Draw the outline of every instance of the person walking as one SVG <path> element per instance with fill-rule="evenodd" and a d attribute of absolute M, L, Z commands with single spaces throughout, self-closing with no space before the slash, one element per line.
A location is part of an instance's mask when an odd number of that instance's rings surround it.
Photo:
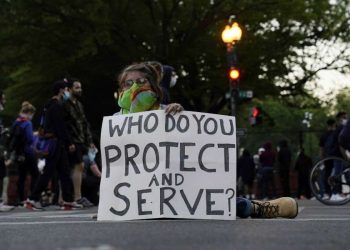
<path fill-rule="evenodd" d="M 40 202 L 41 193 L 46 190 L 49 182 L 56 171 L 57 171 L 61 186 L 63 201 L 62 208 L 68 210 L 83 207 L 75 202 L 74 203 L 72 189 L 73 191 L 73 186 L 71 178 L 67 152 L 67 148 L 72 149 L 74 146 L 71 141 L 64 121 L 63 99 L 66 98 L 68 92 L 65 81 L 60 80 L 53 83 L 52 87 L 53 95 L 52 97 L 45 106 L 44 116 L 43 118 L 44 122 L 43 127 L 43 136 L 51 140 L 54 145 L 46 160 L 46 166 L 44 167 L 42 175 L 40 175 L 33 192 L 27 200 L 25 206 L 30 209 L 37 210 L 44 210 Z"/>
<path fill-rule="evenodd" d="M 84 171 L 84 165 L 83 156 L 87 154 L 89 150 L 96 150 L 96 147 L 93 142 L 92 135 L 89 124 L 86 118 L 84 111 L 83 106 L 79 99 L 82 95 L 82 83 L 77 79 L 73 78 L 67 80 L 67 85 L 69 93 L 69 97 L 67 101 L 64 102 L 65 116 L 65 121 L 73 146 L 69 151 L 69 160 L 72 171 L 72 175 L 74 190 L 74 199 L 77 203 L 82 205 L 84 207 L 91 207 L 95 205 L 88 200 L 88 199 L 82 196 L 81 192 L 83 169 Z"/>

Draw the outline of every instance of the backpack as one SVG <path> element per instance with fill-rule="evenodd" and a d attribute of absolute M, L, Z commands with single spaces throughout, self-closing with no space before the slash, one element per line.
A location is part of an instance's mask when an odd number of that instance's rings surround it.
<path fill-rule="evenodd" d="M 32 147 L 33 145 L 34 152 L 39 159 L 47 158 L 52 156 L 56 148 L 57 139 L 56 141 L 56 139 L 49 136 L 45 133 L 45 123 L 47 107 L 45 105 L 40 117 L 40 119 L 38 131 L 38 135 L 34 137 L 34 141 Z"/>
<path fill-rule="evenodd" d="M 23 162 L 25 158 L 24 155 L 24 148 L 26 144 L 26 137 L 24 128 L 21 127 L 21 123 L 15 123 L 11 128 L 9 132 L 9 135 L 7 145 L 7 151 L 9 152 L 11 160 L 16 160 L 20 162 Z"/>

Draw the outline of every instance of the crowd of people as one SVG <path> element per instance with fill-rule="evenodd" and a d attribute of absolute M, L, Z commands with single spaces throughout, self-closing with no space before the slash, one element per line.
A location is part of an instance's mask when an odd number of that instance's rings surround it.
<path fill-rule="evenodd" d="M 52 95 L 40 113 L 28 100 L 22 103 L 18 116 L 8 130 L 3 129 L 1 138 L 3 148 L 1 156 L 1 182 L 7 177 L 7 185 L 0 185 L 6 189 L 0 193 L 4 194 L 2 208 L 4 210 L 13 208 L 19 205 L 35 210 L 42 210 L 45 196 L 45 205 L 56 205 L 66 210 L 77 208 L 86 208 L 94 206 L 97 201 L 92 202 L 82 195 L 82 186 L 83 177 L 92 176 L 96 179 L 95 184 L 98 188 L 98 180 L 101 174 L 96 159 L 97 148 L 93 142 L 91 131 L 81 103 L 78 99 L 82 94 L 82 83 L 77 79 L 72 78 L 55 81 L 52 86 Z M 33 116 L 37 113 L 40 117 L 40 127 L 34 132 L 32 121 Z M 2 107 L 5 107 L 5 96 L 2 92 Z"/>
<path fill-rule="evenodd" d="M 78 99 L 82 93 L 81 82 L 77 79 L 65 79 L 54 82 L 52 86 L 53 95 L 46 104 L 41 116 L 41 123 L 37 133 L 33 132 L 31 120 L 36 110 L 30 103 L 24 102 L 18 117 L 12 126 L 12 130 L 19 126 L 26 129 L 25 138 L 25 149 L 22 153 L 14 149 L 8 152 L 15 152 L 13 157 L 6 156 L 5 166 L 9 169 L 11 165 L 16 165 L 22 177 L 17 179 L 17 202 L 30 209 L 42 210 L 44 197 L 48 190 L 54 195 L 51 203 L 60 205 L 64 209 L 89 207 L 94 204 L 82 195 L 82 180 L 84 169 L 92 172 L 96 178 L 100 178 L 101 172 L 95 160 L 97 149 L 93 141 L 88 123 L 82 105 Z M 169 89 L 175 85 L 177 77 L 172 67 L 163 65 L 153 61 L 132 64 L 123 69 L 118 78 L 119 88 L 115 94 L 120 111 L 114 115 L 121 115 L 145 111 L 163 109 L 167 113 L 175 114 L 184 110 L 181 104 L 169 102 Z M 237 215 L 242 218 L 252 217 L 263 218 L 274 218 L 278 217 L 295 218 L 298 213 L 298 205 L 294 198 L 287 197 L 266 201 L 238 197 L 236 201 Z M 272 164 L 271 160 L 272 150 L 271 145 L 267 144 L 265 148 L 264 164 L 263 179 L 270 181 Z M 23 193 L 23 182 L 28 172 L 31 176 L 31 188 L 27 198 Z M 265 181 L 262 185 L 263 192 L 267 191 Z"/>
<path fill-rule="evenodd" d="M 256 154 L 252 155 L 247 149 L 242 149 L 237 164 L 237 177 L 238 191 L 240 196 L 251 198 L 257 198 L 265 200 L 281 196 L 294 196 L 299 199 L 313 199 L 309 184 L 310 172 L 315 163 L 311 157 L 306 154 L 304 148 L 300 148 L 294 160 L 293 155 L 287 140 L 281 140 L 275 148 L 271 142 L 266 142 L 262 147 L 258 149 Z M 350 135 L 349 133 L 350 119 L 348 119 L 347 113 L 342 111 L 337 113 L 334 118 L 331 118 L 326 121 L 327 127 L 326 131 L 320 136 L 319 143 L 319 154 L 317 159 L 323 159 L 327 157 L 337 157 L 342 158 L 346 157 L 346 150 L 350 150 Z M 325 174 L 324 179 L 326 180 L 331 176 L 339 175 L 342 169 L 341 162 L 334 160 L 325 161 Z M 339 187 L 332 189 L 328 182 L 329 181 L 325 181 L 324 194 L 324 198 L 334 201 L 344 199 L 340 194 Z M 291 174 L 294 171 L 296 178 L 296 190 L 291 191 Z"/>

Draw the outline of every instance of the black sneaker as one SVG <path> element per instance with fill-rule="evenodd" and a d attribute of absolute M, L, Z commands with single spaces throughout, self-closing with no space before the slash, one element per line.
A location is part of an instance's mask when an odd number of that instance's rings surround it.
<path fill-rule="evenodd" d="M 82 198 L 76 201 L 76 203 L 80 204 L 81 205 L 85 208 L 89 208 L 94 206 L 94 204 L 90 202 L 87 198 L 83 197 Z"/>

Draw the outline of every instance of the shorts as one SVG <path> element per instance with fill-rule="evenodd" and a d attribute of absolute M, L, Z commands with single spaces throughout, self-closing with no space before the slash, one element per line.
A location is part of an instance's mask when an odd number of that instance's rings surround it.
<path fill-rule="evenodd" d="M 75 146 L 76 150 L 73 152 L 69 152 L 69 161 L 71 165 L 74 165 L 79 164 L 83 162 L 83 155 L 87 154 L 87 150 L 85 146 L 82 144 L 75 144 Z"/>

